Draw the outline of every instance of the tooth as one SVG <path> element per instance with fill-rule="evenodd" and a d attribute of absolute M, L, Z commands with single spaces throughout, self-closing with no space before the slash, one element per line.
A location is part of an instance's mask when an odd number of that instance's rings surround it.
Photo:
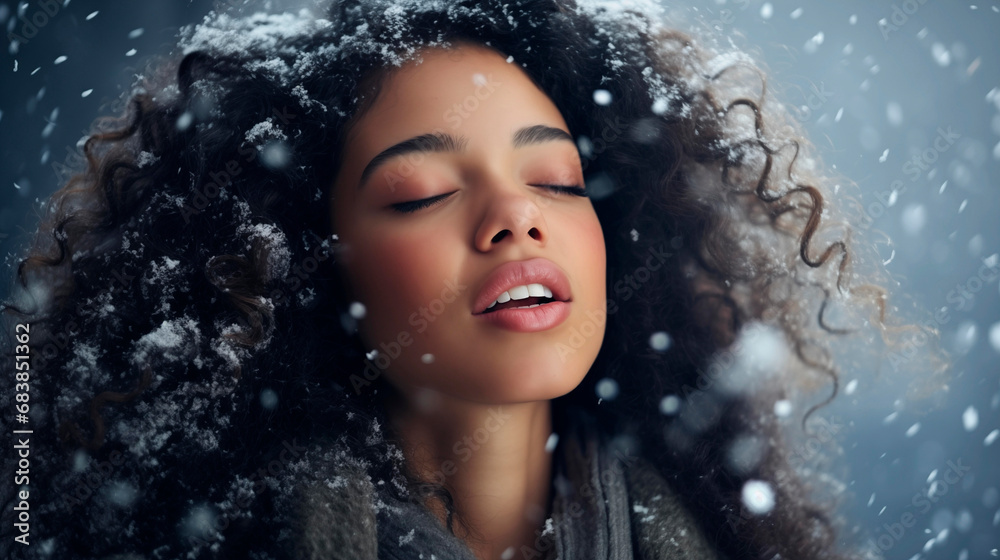
<path fill-rule="evenodd" d="M 489 309 L 496 305 L 497 303 L 497 301 L 492 302 L 487 308 L 488 309 Z"/>
<path fill-rule="evenodd" d="M 529 296 L 536 297 L 545 297 L 545 288 L 543 285 L 536 283 L 532 283 L 527 285 Z"/>
<path fill-rule="evenodd" d="M 510 295 L 510 299 L 517 300 L 524 299 L 529 297 L 529 292 L 528 287 L 521 285 L 523 286 L 517 286 L 508 290 Z"/>
<path fill-rule="evenodd" d="M 504 303 L 512 299 L 509 293 L 510 292 L 505 291 L 497 298 L 496 303 Z"/>
<path fill-rule="evenodd" d="M 551 298 L 553 298 L 553 294 L 551 290 L 547 287 L 543 287 L 544 289 L 544 297 Z"/>

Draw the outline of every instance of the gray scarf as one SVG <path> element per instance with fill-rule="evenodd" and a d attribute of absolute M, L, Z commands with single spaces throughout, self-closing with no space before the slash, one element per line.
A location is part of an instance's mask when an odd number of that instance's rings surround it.
<path fill-rule="evenodd" d="M 575 416 L 575 431 L 562 436 L 554 453 L 554 473 L 551 513 L 532 548 L 516 550 L 511 560 L 714 560 L 720 558 L 665 480 L 642 458 L 613 451 L 599 435 L 590 417 Z M 478 560 L 462 540 L 450 534 L 430 511 L 418 504 L 392 499 L 383 488 L 376 489 L 362 469 L 340 465 L 326 479 L 342 481 L 337 485 L 317 484 L 299 488 L 298 524 L 295 528 L 296 558 L 304 560 L 352 559 L 363 560 Z"/>
<path fill-rule="evenodd" d="M 585 437 L 564 437 L 555 450 L 552 512 L 543 530 L 538 533 L 533 547 L 515 551 L 514 559 L 551 560 L 576 558 L 593 558 L 603 560 L 632 560 L 633 556 L 625 468 L 621 461 L 598 444 L 597 438 Z M 464 543 L 440 528 L 440 523 L 419 506 L 407 508 L 406 515 L 385 515 L 379 517 L 379 560 L 400 560 L 420 557 L 420 552 L 432 552 L 440 560 L 477 560 Z M 583 434 L 594 435 L 588 429 Z"/>

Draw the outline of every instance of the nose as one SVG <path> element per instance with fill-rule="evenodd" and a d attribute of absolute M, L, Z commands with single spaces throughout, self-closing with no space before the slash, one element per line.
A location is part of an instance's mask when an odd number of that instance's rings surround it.
<path fill-rule="evenodd" d="M 541 248 L 547 243 L 548 233 L 543 214 L 531 193 L 507 191 L 492 195 L 487 202 L 488 207 L 476 233 L 475 244 L 478 251 L 489 252 L 503 244 L 534 244 Z"/>

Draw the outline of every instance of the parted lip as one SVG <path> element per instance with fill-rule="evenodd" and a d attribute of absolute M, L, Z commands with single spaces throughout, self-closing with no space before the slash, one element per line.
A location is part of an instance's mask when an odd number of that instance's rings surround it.
<path fill-rule="evenodd" d="M 488 306 L 504 292 L 516 286 L 536 283 L 545 285 L 552 291 L 554 301 L 571 301 L 572 296 L 568 279 L 559 267 L 546 258 L 539 257 L 521 261 L 511 261 L 498 266 L 486 279 L 480 289 L 474 304 L 473 314 L 478 315 L 485 312 Z"/>

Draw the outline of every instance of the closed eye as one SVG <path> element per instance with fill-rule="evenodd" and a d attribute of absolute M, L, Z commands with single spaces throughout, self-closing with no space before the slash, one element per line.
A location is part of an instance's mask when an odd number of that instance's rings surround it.
<path fill-rule="evenodd" d="M 412 213 L 423 208 L 425 208 L 443 200 L 454 193 L 446 193 L 444 194 L 419 200 L 392 204 L 391 207 L 394 211 L 401 213 Z M 585 197 L 589 195 L 586 189 L 576 185 L 567 186 L 561 185 L 531 185 L 537 187 L 544 188 L 558 193 L 571 194 L 576 196 Z"/>
<path fill-rule="evenodd" d="M 548 189 L 560 193 L 572 194 L 572 195 L 584 197 L 588 196 L 586 189 L 576 185 L 569 186 L 559 185 L 532 185 L 539 187 Z"/>
<path fill-rule="evenodd" d="M 432 205 L 455 193 L 446 193 L 441 195 L 415 201 L 392 204 L 391 207 L 394 211 L 401 213 L 411 213 L 415 211 Z"/>

